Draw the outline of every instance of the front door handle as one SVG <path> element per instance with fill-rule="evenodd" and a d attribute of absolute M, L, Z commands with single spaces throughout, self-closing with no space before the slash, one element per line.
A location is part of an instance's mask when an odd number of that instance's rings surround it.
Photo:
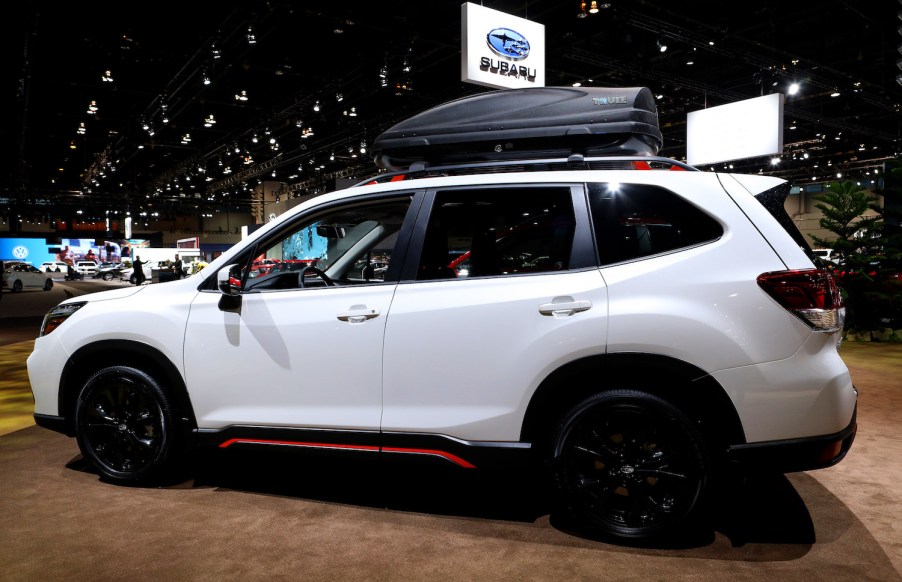
<path fill-rule="evenodd" d="M 543 316 L 566 317 L 590 309 L 592 305 L 590 301 L 586 300 L 575 300 L 571 297 L 559 297 L 553 299 L 551 303 L 543 304 L 539 306 L 539 311 Z"/>
<path fill-rule="evenodd" d="M 353 324 L 357 323 L 361 323 L 365 321 L 379 316 L 380 314 L 379 310 L 368 308 L 363 305 L 354 305 L 349 308 L 349 311 L 338 313 L 337 318 L 342 321 L 346 321 Z"/>

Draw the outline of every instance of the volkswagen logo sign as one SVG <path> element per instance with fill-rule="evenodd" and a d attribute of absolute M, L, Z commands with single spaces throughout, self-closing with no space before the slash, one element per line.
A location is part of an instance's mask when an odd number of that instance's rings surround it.
<path fill-rule="evenodd" d="M 528 41 L 524 36 L 513 30 L 508 28 L 497 28 L 490 31 L 487 35 L 487 43 L 492 50 L 500 56 L 509 58 L 513 60 L 522 60 L 529 56 L 530 49 L 530 45 Z"/>
<path fill-rule="evenodd" d="M 29 252 L 27 247 L 19 245 L 12 249 L 12 253 L 13 257 L 20 260 L 25 260 L 28 256 Z"/>

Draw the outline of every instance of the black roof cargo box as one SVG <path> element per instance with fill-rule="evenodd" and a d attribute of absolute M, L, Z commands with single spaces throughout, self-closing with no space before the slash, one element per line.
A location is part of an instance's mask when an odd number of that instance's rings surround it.
<path fill-rule="evenodd" d="M 374 161 L 380 167 L 395 171 L 405 170 L 418 161 L 429 165 L 518 159 L 564 157 L 577 153 L 587 156 L 612 155 L 655 155 L 663 144 L 653 95 L 647 87 L 607 88 L 540 87 L 493 91 L 451 101 L 425 111 L 398 123 L 377 137 L 372 148 Z"/>

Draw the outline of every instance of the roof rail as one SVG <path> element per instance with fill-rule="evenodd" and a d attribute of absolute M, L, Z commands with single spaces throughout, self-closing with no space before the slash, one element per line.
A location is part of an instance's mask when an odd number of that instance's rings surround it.
<path fill-rule="evenodd" d="M 605 156 L 589 157 L 576 153 L 564 158 L 531 159 L 517 160 L 500 160 L 449 165 L 431 165 L 423 161 L 418 161 L 411 164 L 407 170 L 383 173 L 359 182 L 356 186 L 440 176 L 467 175 L 483 173 L 501 173 L 579 170 L 655 170 L 678 171 L 699 171 L 697 168 L 670 158 L 654 156 Z"/>

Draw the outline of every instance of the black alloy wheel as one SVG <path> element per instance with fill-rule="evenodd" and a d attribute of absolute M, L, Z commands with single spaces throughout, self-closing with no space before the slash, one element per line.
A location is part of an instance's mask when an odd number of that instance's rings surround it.
<path fill-rule="evenodd" d="M 47 278 L 43 287 L 43 291 L 48 291 L 52 289 L 53 285 L 53 281 L 51 278 Z"/>
<path fill-rule="evenodd" d="M 596 394 L 575 406 L 563 419 L 554 441 L 553 464 L 556 483 L 566 508 L 580 524 L 606 536 L 636 540 L 659 538 L 685 529 L 700 515 L 709 483 L 710 464 L 699 433 L 688 419 L 670 403 L 654 395 L 634 390 L 616 390 Z"/>
<path fill-rule="evenodd" d="M 13 284 L 12 289 L 13 292 L 17 293 L 21 292 L 23 288 L 23 284 L 20 280 L 16 280 Z"/>
<path fill-rule="evenodd" d="M 78 445 L 82 453 L 103 476 L 117 482 L 129 484 L 150 484 L 159 479 L 170 476 L 178 463 L 182 452 L 182 440 L 177 428 L 177 415 L 168 396 L 153 377 L 138 369 L 126 366 L 111 366 L 96 373 L 87 380 L 78 398 L 75 413 Z"/>

